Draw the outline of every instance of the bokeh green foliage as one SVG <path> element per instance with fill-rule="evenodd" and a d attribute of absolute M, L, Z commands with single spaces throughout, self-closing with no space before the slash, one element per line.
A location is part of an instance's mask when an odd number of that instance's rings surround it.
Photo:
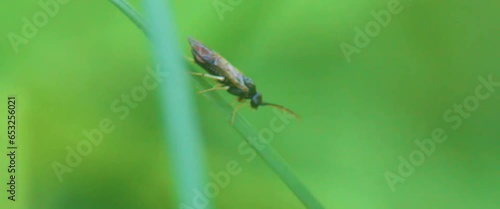
<path fill-rule="evenodd" d="M 392 19 L 361 53 L 352 56 L 352 62 L 347 62 L 339 46 L 343 42 L 353 43 L 354 27 L 363 27 L 373 19 L 369 12 L 385 9 L 388 1 L 244 1 L 220 20 L 211 1 L 174 1 L 175 15 L 184 52 L 189 55 L 186 36 L 193 36 L 220 53 L 255 81 L 265 100 L 285 105 L 301 115 L 303 122 L 293 122 L 275 136 L 272 144 L 327 208 L 495 208 L 498 204 L 498 138 L 500 94 L 495 92 L 453 132 L 443 118 L 444 112 L 474 93 L 479 77 L 491 74 L 500 81 L 498 3 L 491 1 L 476 3 L 469 1 L 401 1 L 403 11 Z M 3 1 L 0 47 L 0 91 L 2 98 L 10 94 L 18 95 L 19 123 L 20 168 L 19 199 L 14 208 L 72 208 L 176 208 L 170 167 L 162 135 L 158 89 L 153 91 L 122 121 L 110 108 L 111 103 L 142 82 L 147 66 L 154 66 L 146 37 L 119 11 L 107 1 L 73 1 L 60 7 L 60 12 L 15 54 L 7 38 L 9 32 L 20 33 L 23 17 L 30 17 L 40 9 L 36 2 L 23 1 Z M 278 178 L 260 159 L 248 164 L 236 149 L 242 140 L 211 102 L 199 95 L 197 103 L 203 130 L 208 170 L 215 172 L 224 169 L 229 160 L 240 161 L 244 172 L 234 178 L 215 200 L 216 208 L 304 208 L 301 204 Z M 416 148 L 414 140 L 427 138 L 437 126 L 447 130 L 450 139 L 436 146 L 436 151 L 392 192 L 383 176 L 386 171 L 396 172 L 399 165 L 398 155 L 406 157 Z M 66 146 L 75 147 L 84 137 L 81 130 L 95 129 L 103 118 L 110 118 L 116 127 L 76 168 L 59 182 L 51 166 L 54 161 L 63 162 L 67 153 Z M 270 109 L 261 108 L 254 112 L 244 108 L 241 113 L 259 129 L 268 127 L 273 114 Z M 0 204 L 8 204 L 3 191 Z M 141 11 L 140 1 L 130 1 Z M 3 169 L 0 180 L 6 179 Z M 2 156 L 1 168 L 6 165 Z"/>

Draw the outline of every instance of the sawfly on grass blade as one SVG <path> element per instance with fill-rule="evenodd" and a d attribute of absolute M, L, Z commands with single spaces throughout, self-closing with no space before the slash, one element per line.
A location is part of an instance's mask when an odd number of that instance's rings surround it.
<path fill-rule="evenodd" d="M 237 101 L 238 101 L 244 104 L 239 105 L 234 109 L 231 120 L 231 124 L 233 124 L 237 110 L 245 105 L 244 103 L 246 99 L 250 99 L 250 107 L 256 110 L 260 106 L 270 106 L 284 111 L 292 115 L 298 119 L 299 117 L 292 111 L 280 105 L 269 103 L 263 101 L 261 93 L 257 92 L 255 83 L 250 78 L 245 76 L 235 67 L 224 58 L 216 52 L 210 49 L 200 42 L 191 37 L 187 37 L 191 47 L 191 51 L 194 58 L 194 62 L 208 72 L 208 74 L 202 73 L 192 72 L 193 75 L 202 76 L 216 80 L 218 84 L 212 88 L 201 91 L 199 93 L 204 93 L 215 90 L 225 90 L 231 94 L 237 96 Z"/>

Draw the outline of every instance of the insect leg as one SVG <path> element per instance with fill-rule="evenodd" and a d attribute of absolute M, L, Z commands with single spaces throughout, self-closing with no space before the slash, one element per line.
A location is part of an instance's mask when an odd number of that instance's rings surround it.
<path fill-rule="evenodd" d="M 238 109 L 239 109 L 244 106 L 245 106 L 244 102 L 243 104 L 238 105 L 233 111 L 231 122 L 231 125 L 235 124 L 234 123 L 234 119 Z"/>
<path fill-rule="evenodd" d="M 186 60 L 190 62 L 195 63 L 194 59 L 190 57 L 186 56 L 184 56 Z"/>
<path fill-rule="evenodd" d="M 235 105 L 237 102 L 241 103 L 245 103 L 245 99 L 241 98 L 242 97 L 237 97 L 231 104 L 231 106 Z"/>
<path fill-rule="evenodd" d="M 219 84 L 209 89 L 203 90 L 198 92 L 198 94 L 200 94 L 215 90 L 225 90 L 229 89 L 229 86 L 224 86 L 221 84 Z"/>
<path fill-rule="evenodd" d="M 195 75 L 209 78 L 221 81 L 224 81 L 224 77 L 220 76 L 216 76 L 208 74 L 195 72 L 189 72 L 193 75 Z"/>
<path fill-rule="evenodd" d="M 243 103 L 245 102 L 245 99 L 243 99 L 239 97 L 238 97 L 231 103 L 231 107 L 232 106 L 238 102 Z"/>

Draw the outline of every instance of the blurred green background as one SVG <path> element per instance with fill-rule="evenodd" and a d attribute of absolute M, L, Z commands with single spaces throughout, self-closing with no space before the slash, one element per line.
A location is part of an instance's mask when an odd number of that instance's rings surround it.
<path fill-rule="evenodd" d="M 255 81 L 265 100 L 285 105 L 303 117 L 302 122 L 292 121 L 284 130 L 276 134 L 271 144 L 291 166 L 298 176 L 327 208 L 475 208 L 488 209 L 499 208 L 499 120 L 500 90 L 494 92 L 455 130 L 443 118 L 444 112 L 473 94 L 480 83 L 477 77 L 492 75 L 494 80 L 500 81 L 499 49 L 500 45 L 499 3 L 494 1 L 417 1 L 401 0 L 402 12 L 394 16 L 359 54 L 353 54 L 348 63 L 339 45 L 344 42 L 353 45 L 356 27 L 362 28 L 375 18 L 369 12 L 387 9 L 387 0 L 367 1 L 255 1 L 243 0 L 241 4 L 232 7 L 226 0 L 219 0 L 231 7 L 221 20 L 211 0 L 173 1 L 180 43 L 186 55 L 190 56 L 186 36 L 193 36 L 221 54 Z M 18 102 L 18 175 L 17 202 L 8 201 L 5 183 L 7 179 L 6 135 L 2 135 L 0 170 L 0 208 L 32 209 L 129 208 L 179 208 L 175 196 L 168 153 L 162 135 L 158 89 L 148 92 L 146 99 L 130 110 L 130 115 L 123 120 L 111 108 L 112 103 L 141 83 L 148 66 L 153 66 L 148 40 L 127 17 L 106 0 L 69 1 L 25 44 L 20 44 L 17 54 L 9 41 L 8 33 L 22 34 L 23 16 L 29 19 L 42 10 L 37 1 L 20 0 L 0 2 L 2 21 L 0 28 L 0 65 L 1 125 L 6 126 L 6 95 L 16 95 Z M 243 169 L 214 200 L 216 208 L 304 208 L 300 202 L 260 158 L 248 163 L 237 149 L 242 140 L 214 104 L 193 91 L 197 101 L 197 111 L 201 122 L 208 171 L 216 172 L 224 169 L 228 161 L 236 160 Z M 384 174 L 388 171 L 398 174 L 399 156 L 407 158 L 417 147 L 413 141 L 429 138 L 434 128 L 443 128 L 449 137 L 445 143 L 437 144 L 434 152 L 403 182 L 395 185 L 395 191 L 391 191 Z M 52 167 L 53 162 L 65 163 L 68 146 L 74 149 L 79 142 L 87 139 L 81 132 L 97 128 L 104 117 L 112 120 L 116 130 L 104 136 L 102 143 L 59 181 Z M 266 128 L 274 114 L 270 108 L 261 108 L 256 112 L 244 107 L 241 112 L 257 129 Z M 130 2 L 142 13 L 141 0 Z M 229 103 L 234 97 L 223 94 Z"/>

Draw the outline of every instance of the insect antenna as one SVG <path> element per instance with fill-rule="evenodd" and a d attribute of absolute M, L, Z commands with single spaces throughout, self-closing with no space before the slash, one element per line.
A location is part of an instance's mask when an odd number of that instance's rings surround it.
<path fill-rule="evenodd" d="M 298 115 L 289 109 L 285 108 L 285 107 L 280 105 L 269 103 L 263 102 L 259 105 L 264 106 L 270 106 L 276 109 L 282 110 L 293 116 L 300 121 L 301 119 Z"/>

